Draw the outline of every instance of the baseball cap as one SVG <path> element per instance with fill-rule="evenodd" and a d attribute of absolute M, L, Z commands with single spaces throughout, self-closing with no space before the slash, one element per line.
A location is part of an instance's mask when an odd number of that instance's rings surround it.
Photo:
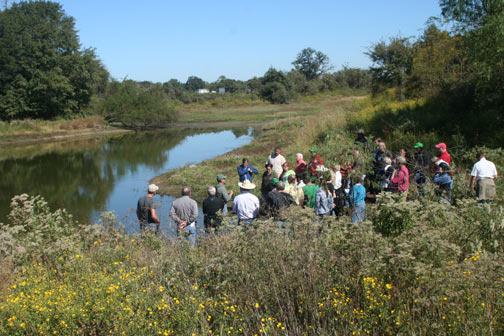
<path fill-rule="evenodd" d="M 437 148 L 447 149 L 447 145 L 444 143 L 440 143 L 435 146 Z"/>
<path fill-rule="evenodd" d="M 279 181 L 277 178 L 273 178 L 271 181 L 272 186 L 273 185 L 276 185 Z"/>
<path fill-rule="evenodd" d="M 315 147 L 311 147 L 309 151 L 312 152 L 316 152 L 314 153 L 318 152 L 318 149 Z"/>
<path fill-rule="evenodd" d="M 221 174 L 218 174 L 220 175 L 217 175 L 217 180 L 218 182 L 224 179 L 228 179 L 227 178 L 225 175 Z"/>
<path fill-rule="evenodd" d="M 150 184 L 148 187 L 148 192 L 151 193 L 152 193 L 158 190 L 159 188 L 158 186 L 154 184 Z"/>
<path fill-rule="evenodd" d="M 412 147 L 416 149 L 417 148 L 423 148 L 423 144 L 420 142 L 418 142 Z"/>

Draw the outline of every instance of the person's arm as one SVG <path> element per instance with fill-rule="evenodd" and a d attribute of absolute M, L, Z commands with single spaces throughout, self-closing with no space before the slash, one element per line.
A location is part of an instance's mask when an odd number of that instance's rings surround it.
<path fill-rule="evenodd" d="M 258 199 L 254 199 L 254 202 L 255 208 L 253 212 L 253 218 L 257 218 L 259 214 L 259 212 L 260 204 Z"/>
<path fill-rule="evenodd" d="M 253 166 L 249 166 L 250 170 L 251 168 L 252 173 L 257 174 L 259 174 L 259 171 L 255 168 Z"/>
<path fill-rule="evenodd" d="M 245 175 L 247 175 L 248 171 L 248 169 L 247 169 L 241 165 L 240 164 L 237 168 L 238 173 L 239 177 L 239 180 L 242 181 L 245 179 Z"/>
<path fill-rule="evenodd" d="M 176 213 L 175 208 L 172 206 L 169 214 L 171 219 L 179 225 L 177 226 L 181 229 L 185 227 L 186 226 L 186 222 L 180 219 Z"/>
<path fill-rule="evenodd" d="M 141 209 L 140 202 L 137 203 L 137 208 L 136 212 L 138 220 L 141 220 Z"/>
<path fill-rule="evenodd" d="M 190 223 L 192 223 L 196 221 L 198 216 L 198 209 L 197 202 L 193 200 L 192 201 L 191 208 L 191 212 L 189 216 L 188 221 Z"/>
<path fill-rule="evenodd" d="M 150 211 L 151 217 L 154 221 L 156 223 L 160 223 L 160 219 L 157 217 L 156 213 L 155 208 L 151 208 Z"/>

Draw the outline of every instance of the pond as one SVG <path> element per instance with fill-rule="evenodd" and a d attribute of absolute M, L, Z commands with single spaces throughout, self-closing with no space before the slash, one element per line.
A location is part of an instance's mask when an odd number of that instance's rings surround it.
<path fill-rule="evenodd" d="M 5 222 L 10 209 L 9 205 L 12 197 L 19 194 L 40 195 L 45 198 L 52 210 L 63 207 L 80 222 L 96 223 L 102 211 L 114 211 L 118 221 L 124 224 L 128 232 L 135 232 L 139 230 L 136 215 L 136 205 L 138 198 L 145 194 L 149 180 L 169 170 L 207 160 L 249 143 L 253 138 L 253 129 L 244 129 L 224 130 L 178 129 L 63 142 L 2 149 L 0 153 L 0 222 Z M 162 222 L 161 229 L 171 234 L 174 230 L 168 215 L 173 197 L 155 195 L 156 201 L 159 205 L 157 213 Z"/>

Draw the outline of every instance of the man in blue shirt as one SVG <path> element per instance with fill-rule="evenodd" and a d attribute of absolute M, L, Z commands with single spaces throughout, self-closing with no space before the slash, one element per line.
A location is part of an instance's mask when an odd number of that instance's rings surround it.
<path fill-rule="evenodd" d="M 248 165 L 248 159 L 243 157 L 242 164 L 237 167 L 240 182 L 244 182 L 246 180 L 250 180 L 248 181 L 253 182 L 253 174 L 257 174 L 259 173 L 257 169 L 256 169 L 252 166 Z"/>

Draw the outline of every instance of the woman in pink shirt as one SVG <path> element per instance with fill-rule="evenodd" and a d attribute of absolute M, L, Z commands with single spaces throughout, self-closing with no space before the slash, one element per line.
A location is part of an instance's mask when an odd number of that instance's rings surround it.
<path fill-rule="evenodd" d="M 406 159 L 403 157 L 399 156 L 396 160 L 399 165 L 399 170 L 396 168 L 393 173 L 391 177 L 391 183 L 395 184 L 397 186 L 397 190 L 401 192 L 407 192 L 409 187 L 409 172 L 406 166 Z"/>

